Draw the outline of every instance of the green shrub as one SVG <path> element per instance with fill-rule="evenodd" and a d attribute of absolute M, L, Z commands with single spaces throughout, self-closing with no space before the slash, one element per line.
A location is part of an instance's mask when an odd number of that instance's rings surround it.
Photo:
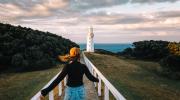
<path fill-rule="evenodd" d="M 12 57 L 12 61 L 11 64 L 17 67 L 19 66 L 20 68 L 22 65 L 22 63 L 24 59 L 22 55 L 23 54 L 16 54 Z"/>
<path fill-rule="evenodd" d="M 179 43 L 175 42 L 171 42 L 168 44 L 168 48 L 171 54 L 175 55 L 180 56 L 180 41 Z"/>
<path fill-rule="evenodd" d="M 134 42 L 133 45 L 134 45 L 133 52 L 133 56 L 138 57 L 136 58 L 151 59 L 160 59 L 167 56 L 169 53 L 169 51 L 167 47 L 169 43 L 170 42 L 164 41 L 157 41 L 151 40 L 149 41 L 144 41 Z"/>
<path fill-rule="evenodd" d="M 116 53 L 119 55 L 121 55 L 132 56 L 133 52 L 133 49 L 131 48 L 127 48 L 125 49 L 121 52 Z"/>
<path fill-rule="evenodd" d="M 121 52 L 118 52 L 119 55 L 129 56 L 131 57 L 135 57 L 140 59 L 155 60 L 159 60 L 164 57 L 166 57 L 169 53 L 169 51 L 167 47 L 169 43 L 168 41 L 164 41 L 158 40 L 160 41 L 149 40 L 151 41 L 142 41 L 134 42 L 133 44 L 133 48 L 128 48 Z"/>
<path fill-rule="evenodd" d="M 162 59 L 160 63 L 162 66 L 162 67 L 174 72 L 180 72 L 180 56 L 172 55 L 168 55 L 168 56 Z"/>

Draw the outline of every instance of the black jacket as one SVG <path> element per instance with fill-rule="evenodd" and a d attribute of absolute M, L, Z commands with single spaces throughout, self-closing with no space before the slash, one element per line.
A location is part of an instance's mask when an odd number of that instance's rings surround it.
<path fill-rule="evenodd" d="M 46 95 L 54 88 L 63 80 L 66 75 L 68 76 L 67 79 L 67 83 L 66 85 L 70 87 L 77 87 L 83 85 L 83 75 L 85 74 L 89 80 L 93 81 L 94 82 L 99 82 L 98 78 L 95 77 L 91 74 L 86 65 L 79 63 L 81 62 L 75 61 L 69 64 L 67 64 L 63 67 L 62 71 L 54 81 L 46 88 L 41 91 L 41 93 L 44 97 Z"/>

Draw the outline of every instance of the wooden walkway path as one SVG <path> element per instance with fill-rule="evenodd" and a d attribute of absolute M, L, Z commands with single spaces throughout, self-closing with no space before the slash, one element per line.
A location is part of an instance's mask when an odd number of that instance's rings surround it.
<path fill-rule="evenodd" d="M 87 98 L 86 96 L 87 100 L 98 100 L 98 95 L 96 89 L 95 91 L 95 87 L 93 83 L 92 81 L 91 83 L 90 79 L 89 81 L 85 75 L 84 76 L 84 81 L 83 79 L 84 82 L 87 95 L 86 94 Z M 81 63 L 84 63 L 84 60 L 82 56 L 81 59 Z"/>
<path fill-rule="evenodd" d="M 86 61 L 86 64 L 90 70 L 92 74 L 99 78 L 99 81 L 97 85 L 87 79 L 88 78 L 84 75 L 83 81 L 85 86 L 86 92 L 86 100 L 109 100 L 110 94 L 111 93 L 114 98 L 113 100 L 115 99 L 118 100 L 126 100 L 123 96 L 103 75 L 90 61 L 85 55 L 83 51 L 81 58 L 81 63 L 85 63 Z M 61 82 L 59 84 L 55 89 L 48 94 L 47 99 L 49 95 L 49 100 L 63 100 L 64 96 L 64 89 L 65 91 L 64 83 L 66 83 L 66 78 L 63 78 L 65 79 Z M 40 91 L 34 95 L 31 99 L 32 100 L 39 100 L 40 95 L 41 95 Z M 60 72 L 50 80 L 43 88 L 47 87 L 58 75 Z M 96 88 L 95 89 L 95 84 L 96 86 Z"/>

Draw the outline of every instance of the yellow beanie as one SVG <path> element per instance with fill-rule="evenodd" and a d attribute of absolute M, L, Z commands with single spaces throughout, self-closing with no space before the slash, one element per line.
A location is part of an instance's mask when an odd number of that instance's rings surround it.
<path fill-rule="evenodd" d="M 79 55 L 80 53 L 80 49 L 76 47 L 74 47 L 70 49 L 70 57 L 75 57 Z"/>
<path fill-rule="evenodd" d="M 71 59 L 80 55 L 80 49 L 76 47 L 74 47 L 70 49 L 69 55 L 62 56 L 58 56 L 59 60 L 65 62 L 71 60 Z"/>

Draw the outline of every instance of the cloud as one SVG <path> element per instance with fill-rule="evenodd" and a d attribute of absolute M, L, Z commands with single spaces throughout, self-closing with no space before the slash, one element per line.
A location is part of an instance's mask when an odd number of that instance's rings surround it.
<path fill-rule="evenodd" d="M 83 20 L 87 20 L 88 19 L 90 23 L 102 25 L 106 24 L 110 25 L 117 24 L 132 24 L 145 22 L 151 20 L 147 18 L 146 18 L 139 14 L 131 14 L 119 13 L 121 14 L 114 13 L 116 14 L 112 13 L 112 14 L 108 12 L 102 11 L 97 13 L 95 12 L 91 13 L 87 13 L 83 15 L 82 15 L 81 19 Z"/>
<path fill-rule="evenodd" d="M 38 17 L 38 16 L 40 17 L 44 17 L 52 15 L 54 12 L 54 10 L 62 9 L 66 8 L 68 4 L 67 0 L 39 0 L 35 1 L 35 0 L 34 1 L 28 0 L 23 0 L 20 2 L 19 0 L 15 0 L 13 1 L 10 0 L 6 1 L 0 1 L 0 12 L 1 10 L 0 14 L 1 18 L 0 19 L 10 19 L 8 20 L 15 18 L 19 19 L 17 18 L 21 17 L 19 18 L 28 17 L 35 17 L 33 16 Z"/>
<path fill-rule="evenodd" d="M 25 9 L 30 9 L 34 6 L 36 5 L 40 5 L 44 6 L 48 8 L 55 8 L 53 9 L 58 8 L 62 8 L 66 6 L 68 6 L 66 5 L 70 2 L 67 0 L 19 0 L 21 1 L 17 0 L 1 0 L 0 3 L 3 4 L 12 4 L 16 5 Z"/>
<path fill-rule="evenodd" d="M 83 10 L 94 8 L 110 7 L 113 6 L 119 5 L 123 5 L 128 3 L 132 4 L 137 3 L 141 4 L 148 3 L 159 3 L 168 2 L 173 3 L 178 1 L 180 0 L 69 0 L 72 8 L 74 9 Z"/>
<path fill-rule="evenodd" d="M 180 0 L 130 0 L 130 3 L 154 3 L 167 2 L 171 2 L 171 3 L 179 1 Z"/>
<path fill-rule="evenodd" d="M 89 9 L 93 9 L 106 8 L 120 5 L 133 4 L 151 4 L 162 3 L 166 3 L 166 2 L 170 3 L 174 3 L 180 1 L 180 0 L 68 0 L 70 4 L 69 7 L 70 5 L 71 10 L 76 11 L 84 11 Z"/>
<path fill-rule="evenodd" d="M 180 17 L 180 10 L 176 10 L 174 11 L 164 11 L 158 12 L 156 13 L 157 17 L 166 18 L 179 17 Z"/>
<path fill-rule="evenodd" d="M 67 26 L 76 25 L 78 22 L 78 18 L 74 17 L 60 18 L 54 17 L 50 17 L 45 19 L 39 18 L 35 18 L 31 19 L 33 18 L 26 19 L 28 18 L 21 19 L 17 22 L 23 24 L 29 24 L 38 25 L 42 24 L 43 26 L 47 25 L 48 26 L 54 26 L 52 27 L 57 26 Z"/>
<path fill-rule="evenodd" d="M 62 8 L 67 7 L 68 3 L 69 4 L 68 0 L 48 0 L 48 1 L 43 3 L 42 5 L 43 5 L 48 8 L 51 9 L 58 9 Z"/>
<path fill-rule="evenodd" d="M 137 38 L 143 37 L 145 40 L 145 37 L 151 37 L 155 38 L 155 36 L 159 37 L 166 37 L 171 36 L 171 38 L 175 36 L 180 36 L 179 32 L 180 30 L 180 10 L 177 6 L 176 9 L 171 10 L 173 7 L 169 10 L 168 7 L 178 0 L 21 0 L 21 2 L 18 0 L 0 0 L 0 21 L 7 21 L 12 24 L 16 25 L 20 25 L 37 29 L 44 31 L 49 31 L 57 34 L 62 35 L 62 33 L 68 33 L 71 35 L 64 35 L 68 38 L 75 40 L 82 40 L 86 35 L 88 26 L 92 25 L 94 26 L 94 30 L 98 39 L 101 39 L 103 36 L 107 38 L 110 37 L 112 42 L 116 37 L 116 43 L 120 38 L 123 40 Z M 147 3 L 161 3 L 165 5 L 161 6 L 166 8 L 166 10 L 157 9 L 156 4 L 146 7 Z M 152 11 L 147 8 L 153 7 Z M 142 7 L 136 7 L 142 4 Z M 163 3 L 164 2 L 171 2 L 169 3 Z M 127 12 L 131 10 L 133 12 Z M 141 8 L 145 7 L 145 9 Z M 114 6 L 117 5 L 117 7 Z"/>
<path fill-rule="evenodd" d="M 127 3 L 129 2 L 129 0 L 105 0 L 101 1 L 93 0 L 21 0 L 21 2 L 18 1 L 20 0 L 3 0 L 5 1 L 0 1 L 0 8 L 1 12 L 0 13 L 1 17 L 3 17 L 7 19 L 9 18 L 10 19 L 18 17 L 20 17 L 20 19 L 24 17 L 46 17 L 54 15 L 61 17 L 72 16 L 84 16 L 86 13 L 88 16 L 87 9 L 89 9 L 103 7 L 110 7 L 116 5 Z M 136 23 L 149 20 L 146 18 L 139 18 L 138 16 L 124 15 L 122 14 L 125 18 L 122 18 L 118 20 L 114 20 L 114 16 L 116 16 L 116 15 L 112 16 L 113 17 L 109 16 L 109 17 L 105 19 L 109 20 L 111 20 L 106 23 L 113 24 L 117 22 L 118 23 L 122 23 L 126 24 L 131 23 Z M 179 16 L 179 11 L 175 12 L 160 12 L 163 14 L 157 15 L 159 17 L 165 17 L 170 16 L 170 17 L 174 16 Z M 93 13 L 89 13 L 90 15 L 94 16 L 103 16 L 111 15 L 111 12 L 97 12 L 97 14 Z M 155 2 L 155 0 L 136 0 L 136 2 Z M 102 22 L 100 17 L 100 21 L 97 22 L 97 24 L 104 23 Z M 159 0 L 156 2 L 162 2 L 163 0 Z M 121 14 L 117 15 L 118 17 L 119 16 L 121 16 Z M 166 1 L 171 1 L 169 0 L 164 0 Z M 178 0 L 173 0 L 174 2 Z M 135 0 L 130 1 L 132 2 Z M 165 13 L 167 14 L 165 15 L 164 13 Z M 13 9 L 15 10 L 10 10 Z M 9 16 L 12 15 L 14 16 Z"/>
<path fill-rule="evenodd" d="M 11 4 L 0 4 L 0 20 L 12 20 L 17 16 L 21 15 L 24 11 L 19 7 L 15 5 Z"/>
<path fill-rule="evenodd" d="M 70 0 L 71 2 L 71 6 L 75 9 L 81 9 L 79 10 L 94 8 L 106 7 L 111 6 L 125 4 L 129 2 L 128 0 Z"/>
<path fill-rule="evenodd" d="M 80 19 L 81 21 L 82 19 L 84 23 L 85 19 L 87 23 L 88 20 L 90 24 L 91 23 L 101 25 L 106 25 L 123 24 L 128 24 L 132 25 L 133 24 L 137 24 L 141 25 L 145 23 L 153 25 L 157 25 L 156 24 L 164 26 L 163 25 L 163 24 L 167 25 L 171 25 L 180 24 L 180 10 L 171 10 L 169 11 L 161 11 L 142 13 L 132 13 L 134 14 L 128 13 L 130 14 L 124 13 L 114 13 L 108 14 L 108 13 L 104 11 L 98 12 L 93 12 L 84 14 Z"/>

